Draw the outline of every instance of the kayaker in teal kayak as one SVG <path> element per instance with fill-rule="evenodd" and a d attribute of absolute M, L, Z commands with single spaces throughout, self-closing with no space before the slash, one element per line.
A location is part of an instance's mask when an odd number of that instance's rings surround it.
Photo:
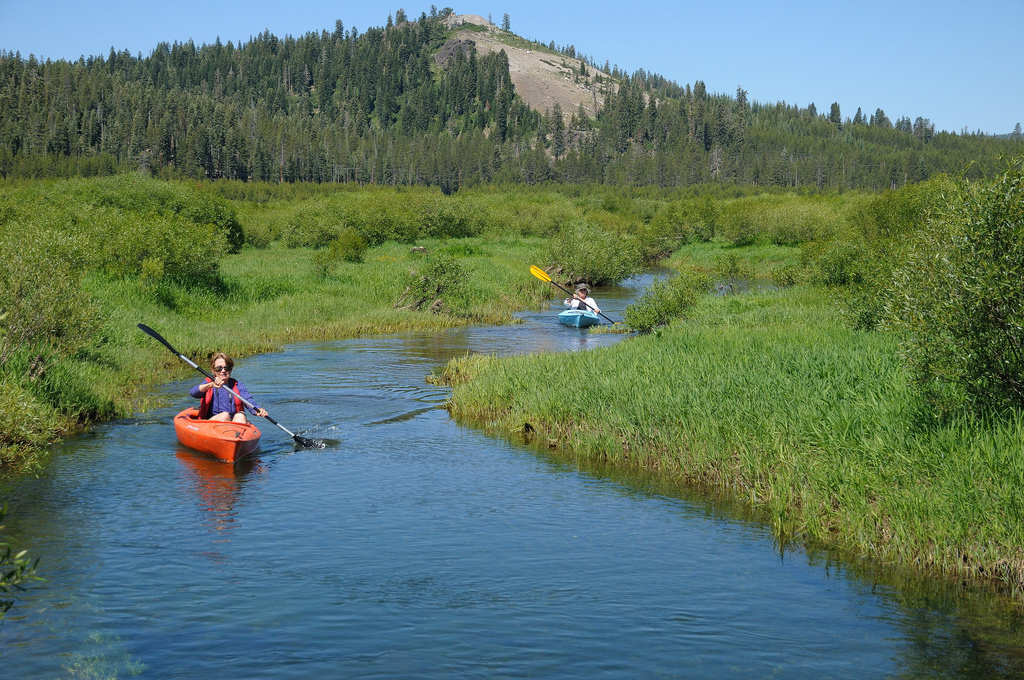
<path fill-rule="evenodd" d="M 266 418 L 269 412 L 257 405 L 245 386 L 230 376 L 234 363 L 231 357 L 224 353 L 215 353 L 210 362 L 214 380 L 207 379 L 202 383 L 190 389 L 191 396 L 202 400 L 199 409 L 199 418 L 205 420 L 231 421 L 242 423 L 248 422 L 245 413 L 246 407 L 238 397 L 242 397 L 253 405 L 256 409 L 250 409 L 253 413 Z"/>
<path fill-rule="evenodd" d="M 591 297 L 589 289 L 586 284 L 578 284 L 574 296 L 570 298 L 565 299 L 564 305 L 570 309 L 576 309 L 582 311 L 591 311 L 598 313 L 601 311 L 597 305 L 596 301 Z"/>

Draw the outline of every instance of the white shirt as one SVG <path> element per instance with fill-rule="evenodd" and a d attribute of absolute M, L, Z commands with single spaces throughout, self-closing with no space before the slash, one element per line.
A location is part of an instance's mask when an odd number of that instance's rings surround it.
<path fill-rule="evenodd" d="M 593 298 L 588 296 L 582 301 L 577 297 L 567 298 L 564 302 L 565 306 L 571 309 L 580 309 L 584 311 L 590 310 L 588 311 L 600 312 L 596 302 Z M 585 307 L 582 303 L 581 302 L 585 303 Z"/>

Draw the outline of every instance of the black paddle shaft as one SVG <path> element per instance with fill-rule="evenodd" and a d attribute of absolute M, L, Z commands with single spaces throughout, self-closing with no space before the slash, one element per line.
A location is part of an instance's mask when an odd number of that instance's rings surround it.
<path fill-rule="evenodd" d="M 211 374 L 184 355 L 179 352 L 165 339 L 157 332 L 146 325 L 139 323 L 138 328 L 160 342 L 183 361 L 202 373 L 204 375 L 211 380 L 216 379 Z M 317 445 L 315 441 L 293 433 L 270 416 L 268 414 L 265 418 L 292 437 L 295 441 L 303 446 L 314 447 Z M 246 405 L 255 410 L 256 406 L 240 396 L 236 394 L 237 398 Z"/>

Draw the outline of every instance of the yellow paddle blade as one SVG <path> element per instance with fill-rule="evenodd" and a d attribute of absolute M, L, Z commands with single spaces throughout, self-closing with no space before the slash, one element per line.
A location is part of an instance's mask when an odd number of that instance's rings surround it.
<path fill-rule="evenodd" d="M 539 268 L 531 265 L 530 272 L 536 277 L 546 282 L 552 282 L 552 280 L 548 274 Z"/>

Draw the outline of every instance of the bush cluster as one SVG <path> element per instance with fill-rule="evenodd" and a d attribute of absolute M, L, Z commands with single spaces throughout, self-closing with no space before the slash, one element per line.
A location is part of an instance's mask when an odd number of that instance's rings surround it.
<path fill-rule="evenodd" d="M 27 551 L 15 551 L 4 535 L 0 533 L 0 595 L 5 599 L 0 599 L 0 621 L 15 602 L 10 596 L 16 590 L 22 590 L 27 582 L 43 580 L 36 575 L 39 559 L 27 557 Z M 0 532 L 4 530 L 3 521 L 7 511 L 6 503 L 0 507 Z"/>
<path fill-rule="evenodd" d="M 623 315 L 629 327 L 642 333 L 647 333 L 674 320 L 681 318 L 696 304 L 700 297 L 710 291 L 712 284 L 711 278 L 706 274 L 693 269 L 685 269 L 674 277 L 656 279 L 640 298 L 626 308 Z"/>
<path fill-rule="evenodd" d="M 639 232 L 644 248 L 644 256 L 647 261 L 655 261 L 667 256 L 687 244 L 700 241 L 704 242 L 711 241 L 715 236 L 721 213 L 720 205 L 708 196 L 698 198 L 669 201 L 655 211 L 650 220 L 645 222 Z"/>
<path fill-rule="evenodd" d="M 99 321 L 98 310 L 92 299 L 80 288 L 84 262 L 77 247 L 62 249 L 60 235 L 48 230 L 21 229 L 22 222 L 13 222 L 0 232 L 0 257 L 4 263 L 0 270 L 0 372 L 18 353 L 43 352 L 46 347 L 64 356 L 74 353 L 89 340 Z"/>
<path fill-rule="evenodd" d="M 317 251 L 313 257 L 313 271 L 319 276 L 326 276 L 333 272 L 337 265 L 344 262 L 353 263 L 362 262 L 367 243 L 358 231 L 350 227 L 342 227 L 338 232 L 327 248 Z"/>
<path fill-rule="evenodd" d="M 811 241 L 827 240 L 843 230 L 847 223 L 842 203 L 833 199 L 804 197 L 792 195 L 762 194 L 723 202 L 716 233 L 737 247 L 761 244 L 796 245 Z"/>
<path fill-rule="evenodd" d="M 451 313 L 466 309 L 465 270 L 455 257 L 444 254 L 431 255 L 420 271 L 410 271 L 407 276 L 406 284 L 403 292 L 394 306 L 398 308 L 436 313 Z"/>
<path fill-rule="evenodd" d="M 585 282 L 592 286 L 613 285 L 641 272 L 643 268 L 643 259 L 639 239 L 635 236 L 614 234 L 582 219 L 578 219 L 567 225 L 554 237 L 549 256 L 551 262 L 561 268 L 560 278 L 573 283 Z"/>
<path fill-rule="evenodd" d="M 1024 155 L 1010 162 L 1005 172 L 992 180 L 961 184 L 948 197 L 944 209 L 927 222 L 927 226 L 911 246 L 905 260 L 893 268 L 889 286 L 880 292 L 889 324 L 903 332 L 905 356 L 918 385 L 941 413 L 965 406 L 973 410 L 1024 408 L 1024 199 Z"/>

